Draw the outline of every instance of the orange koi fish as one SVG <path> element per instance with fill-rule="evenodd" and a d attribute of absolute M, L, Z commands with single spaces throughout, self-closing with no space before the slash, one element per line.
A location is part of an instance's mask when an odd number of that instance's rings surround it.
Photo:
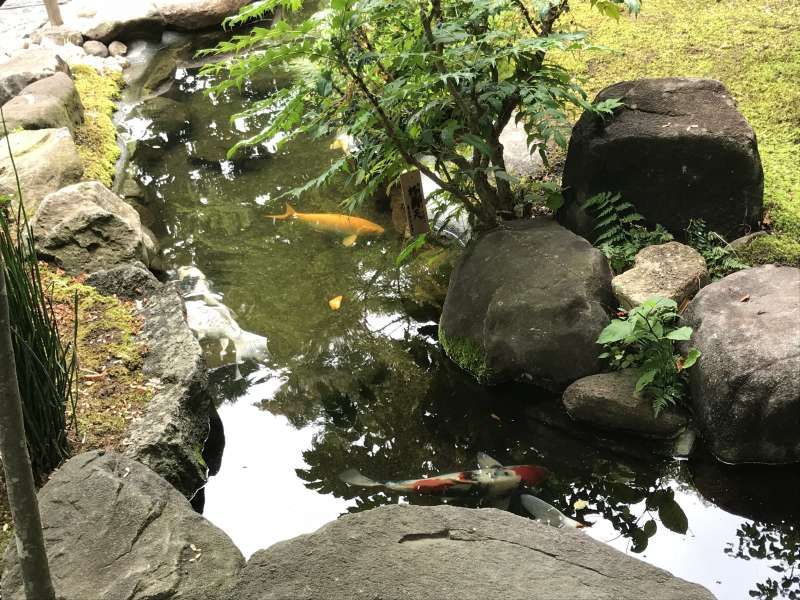
<path fill-rule="evenodd" d="M 341 473 L 339 478 L 349 485 L 361 487 L 381 487 L 391 491 L 403 494 L 411 493 L 430 494 L 462 494 L 478 493 L 488 497 L 496 497 L 510 494 L 521 485 L 535 486 L 545 479 L 548 473 L 545 468 L 533 465 L 519 465 L 504 467 L 484 453 L 478 453 L 479 469 L 440 475 L 420 479 L 396 481 L 378 482 L 364 476 L 354 468 Z"/>
<path fill-rule="evenodd" d="M 384 228 L 377 224 L 362 218 L 348 215 L 331 213 L 300 213 L 296 211 L 287 203 L 285 213 L 281 215 L 265 215 L 274 220 L 282 220 L 295 219 L 306 223 L 318 230 L 347 234 L 342 243 L 346 246 L 351 246 L 355 244 L 359 236 L 366 235 L 380 235 L 384 233 Z"/>

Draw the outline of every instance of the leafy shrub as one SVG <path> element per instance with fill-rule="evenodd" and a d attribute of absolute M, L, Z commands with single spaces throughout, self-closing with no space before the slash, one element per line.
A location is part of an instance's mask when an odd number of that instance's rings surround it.
<path fill-rule="evenodd" d="M 639 368 L 641 373 L 634 390 L 651 399 L 656 417 L 666 407 L 683 402 L 687 394 L 686 370 L 693 366 L 701 354 L 696 348 L 691 348 L 684 357 L 676 348 L 676 342 L 687 341 L 691 338 L 693 328 L 678 325 L 678 307 L 674 300 L 658 297 L 649 299 L 627 312 L 621 311 L 618 318 L 613 320 L 601 333 L 596 342 L 607 350 L 599 356 L 607 359 L 613 369 Z"/>
<path fill-rule="evenodd" d="M 40 478 L 57 467 L 69 452 L 66 422 L 67 408 L 71 410 L 74 424 L 76 396 L 74 386 L 77 364 L 74 348 L 65 348 L 62 344 L 51 305 L 47 298 L 42 284 L 32 232 L 28 224 L 22 200 L 22 192 L 17 182 L 19 203 L 14 226 L 7 215 L 10 203 L 0 200 L 0 265 L 4 270 L 10 312 L 13 316 L 12 339 L 18 381 L 22 400 L 25 429 L 29 453 L 34 474 Z M 6 136 L 6 142 L 11 157 L 10 142 Z M 1 131 L 6 132 L 4 118 Z"/>
<path fill-rule="evenodd" d="M 717 280 L 733 272 L 750 267 L 740 260 L 736 253 L 723 237 L 716 232 L 708 231 L 705 221 L 701 219 L 692 219 L 685 230 L 687 243 L 694 248 L 704 257 L 711 279 Z"/>
<path fill-rule="evenodd" d="M 635 211 L 631 203 L 623 201 L 620 194 L 599 193 L 587 199 L 582 206 L 582 210 L 588 210 L 595 220 L 594 229 L 597 235 L 595 244 L 608 259 L 614 273 L 620 273 L 633 266 L 636 254 L 644 247 L 669 242 L 674 237 L 659 224 L 654 230 L 649 230 L 643 225 L 644 217 Z"/>
<path fill-rule="evenodd" d="M 222 57 L 220 62 L 205 67 L 203 74 L 222 77 L 209 92 L 218 95 L 265 71 L 288 67 L 297 75 L 291 85 L 247 109 L 240 117 L 268 117 L 265 126 L 230 150 L 275 139 L 285 143 L 303 134 L 316 138 L 343 134 L 353 139 L 352 154 L 335 161 L 325 173 L 289 193 L 296 194 L 331 182 L 343 173 L 358 189 L 344 204 L 352 208 L 390 186 L 406 169 L 417 168 L 468 210 L 471 220 L 482 227 L 495 227 L 500 215 L 513 213 L 515 178 L 507 173 L 499 136 L 512 118 L 524 125 L 530 149 L 545 158 L 548 141 L 565 147 L 571 120 L 567 111 L 576 108 L 609 115 L 620 103 L 614 99 L 592 104 L 569 71 L 545 58 L 550 51 L 573 51 L 591 48 L 585 34 L 558 20 L 570 10 L 567 0 L 527 2 L 516 0 L 433 0 L 418 2 L 395 0 L 331 0 L 322 4 L 320 11 L 301 21 L 303 0 L 264 0 L 248 5 L 225 23 L 232 26 L 254 23 L 277 11 L 290 17 L 267 28 L 260 26 L 204 52 Z M 635 15 L 639 9 L 639 0 L 588 0 L 602 14 L 617 18 L 625 11 Z"/>

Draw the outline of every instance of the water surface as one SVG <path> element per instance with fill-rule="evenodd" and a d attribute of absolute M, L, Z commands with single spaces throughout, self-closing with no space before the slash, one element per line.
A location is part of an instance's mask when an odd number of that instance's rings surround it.
<path fill-rule="evenodd" d="M 192 263 L 204 271 L 244 328 L 268 338 L 271 356 L 264 364 L 243 364 L 240 378 L 232 365 L 217 367 L 211 379 L 228 439 L 221 470 L 207 485 L 205 515 L 229 534 L 246 555 L 284 539 L 312 531 L 341 514 L 393 502 L 435 503 L 442 500 L 423 497 L 401 498 L 372 490 L 349 489 L 336 475 L 351 466 L 380 481 L 474 468 L 476 451 L 486 452 L 506 464 L 536 463 L 548 467 L 553 475 L 538 493 L 566 513 L 592 524 L 586 534 L 706 587 L 722 598 L 795 598 L 800 588 L 797 578 L 799 505 L 794 496 L 800 485 L 798 468 L 724 467 L 700 449 L 689 462 L 660 457 L 638 441 L 601 437 L 569 421 L 554 396 L 535 388 L 514 385 L 486 388 L 478 385 L 444 358 L 435 338 L 439 285 L 418 264 L 397 268 L 394 260 L 403 243 L 393 232 L 388 214 L 366 206 L 358 214 L 385 226 L 388 234 L 343 247 L 340 236 L 317 232 L 298 222 L 276 222 L 265 216 L 285 211 L 279 194 L 315 175 L 338 155 L 323 141 L 302 140 L 275 154 L 262 150 L 259 156 L 238 165 L 224 160 L 225 150 L 248 126 L 230 118 L 237 110 L 282 82 L 268 78 L 210 102 L 200 91 L 207 85 L 194 71 L 183 70 L 168 96 L 190 109 L 192 127 L 178 140 L 168 139 L 154 161 L 138 160 L 135 174 L 147 190 L 140 209 L 151 218 L 171 268 Z M 342 184 L 298 199 L 294 207 L 303 212 L 339 212 L 348 188 Z M 333 312 L 327 302 L 339 294 L 345 298 L 341 309 Z M 212 365 L 225 364 L 210 345 L 207 354 Z M 434 252 L 427 257 L 435 267 L 442 259 Z M 513 499 L 508 509 L 523 513 Z M 587 508 L 573 508 L 582 499 Z"/>

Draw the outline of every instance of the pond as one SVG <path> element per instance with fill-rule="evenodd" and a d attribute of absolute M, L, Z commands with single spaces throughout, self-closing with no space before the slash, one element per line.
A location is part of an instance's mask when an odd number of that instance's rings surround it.
<path fill-rule="evenodd" d="M 341 235 L 317 232 L 300 222 L 272 220 L 268 215 L 284 213 L 285 202 L 277 196 L 315 175 L 341 151 L 329 148 L 330 141 L 299 140 L 277 153 L 266 151 L 235 164 L 225 159 L 226 149 L 248 130 L 242 121 L 228 122 L 232 114 L 281 83 L 271 76 L 212 101 L 202 93 L 208 84 L 193 68 L 180 69 L 166 96 L 188 111 L 191 125 L 176 138 L 163 134 L 157 153 L 135 154 L 132 171 L 145 190 L 138 207 L 159 238 L 170 275 L 184 265 L 198 266 L 244 329 L 268 338 L 269 358 L 236 366 L 213 344 L 205 343 L 212 371 L 212 388 L 225 429 L 226 446 L 221 469 L 205 489 L 205 516 L 228 533 L 246 555 L 277 542 L 315 529 L 342 514 L 393 502 L 436 503 L 442 499 L 401 496 L 346 486 L 337 476 L 351 467 L 380 482 L 475 468 L 475 453 L 484 451 L 505 464 L 543 464 L 552 474 L 537 494 L 569 515 L 587 523 L 586 534 L 706 587 L 721 598 L 796 597 L 800 507 L 794 495 L 800 487 L 798 468 L 725 467 L 699 447 L 688 461 L 668 458 L 631 439 L 602 437 L 570 422 L 554 395 L 525 385 L 482 387 L 446 359 L 436 340 L 437 301 L 444 288 L 438 272 L 456 250 L 436 250 L 410 265 L 395 266 L 402 243 L 387 213 L 368 205 L 358 214 L 384 226 L 387 233 L 344 246 Z M 340 202 L 348 193 L 343 184 L 300 196 L 294 207 L 303 212 L 343 212 Z M 130 116 L 122 126 L 139 136 L 148 123 Z M 341 309 L 333 311 L 328 300 L 342 295 Z M 508 509 L 525 515 L 513 497 Z"/>

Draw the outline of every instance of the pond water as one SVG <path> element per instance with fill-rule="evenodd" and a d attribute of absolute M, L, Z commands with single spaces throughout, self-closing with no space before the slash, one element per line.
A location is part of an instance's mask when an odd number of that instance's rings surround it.
<path fill-rule="evenodd" d="M 265 216 L 285 211 L 278 194 L 316 174 L 337 155 L 327 142 L 300 141 L 274 155 L 266 152 L 239 165 L 224 160 L 225 149 L 248 129 L 243 122 L 228 123 L 230 116 L 277 83 L 269 78 L 211 102 L 202 92 L 207 83 L 193 70 L 183 69 L 166 95 L 190 111 L 191 127 L 176 139 L 163 135 L 158 152 L 135 157 L 133 171 L 146 192 L 139 207 L 161 241 L 169 271 L 188 264 L 199 267 L 235 314 L 242 328 L 268 338 L 270 358 L 235 367 L 218 358 L 219 348 L 208 345 L 213 390 L 225 428 L 226 446 L 221 469 L 205 488 L 205 516 L 228 533 L 247 556 L 280 540 L 312 531 L 341 514 L 395 502 L 436 503 L 441 499 L 399 496 L 349 487 L 336 476 L 352 466 L 378 481 L 475 468 L 475 454 L 482 450 L 505 464 L 543 464 L 552 475 L 537 494 L 568 514 L 591 524 L 586 534 L 706 587 L 721 598 L 798 598 L 797 572 L 800 474 L 797 468 L 724 467 L 699 448 L 690 460 L 663 458 L 633 440 L 602 437 L 569 422 L 555 396 L 531 387 L 514 385 L 486 388 L 477 384 L 447 360 L 437 343 L 435 301 L 442 284 L 416 263 L 398 269 L 394 261 L 403 244 L 392 228 L 389 215 L 367 205 L 358 214 L 385 226 L 385 236 L 359 239 L 354 247 L 344 247 L 341 235 L 317 232 L 298 222 L 274 221 Z M 295 207 L 303 212 L 343 212 L 339 204 L 347 192 L 343 185 L 301 196 Z M 129 132 L 142 132 L 142 121 L 132 118 L 127 121 Z M 331 310 L 328 301 L 342 294 L 341 310 Z M 514 498 L 508 508 L 524 515 Z M 435 254 L 426 257 L 435 265 L 441 258 Z"/>

